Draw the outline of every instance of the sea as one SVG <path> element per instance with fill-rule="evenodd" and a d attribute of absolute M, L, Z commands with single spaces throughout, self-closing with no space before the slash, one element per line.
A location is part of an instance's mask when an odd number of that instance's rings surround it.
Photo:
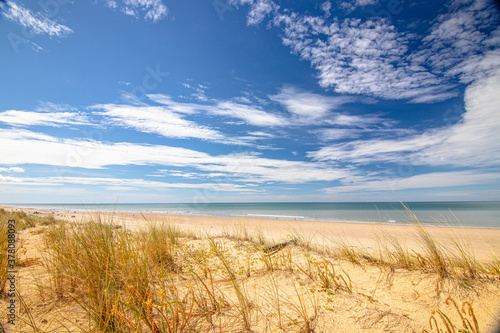
<path fill-rule="evenodd" d="M 500 201 L 452 201 L 450 202 L 315 202 L 239 203 L 142 203 L 132 204 L 128 203 L 108 204 L 38 204 L 12 205 L 17 207 L 49 210 L 78 211 L 94 211 L 148 213 L 160 213 L 182 215 L 209 216 L 229 218 L 261 218 L 281 220 L 314 221 L 334 222 L 396 224 L 404 225 L 413 224 L 418 220 L 421 224 L 429 226 L 444 226 L 444 225 L 481 228 L 500 228 Z"/>

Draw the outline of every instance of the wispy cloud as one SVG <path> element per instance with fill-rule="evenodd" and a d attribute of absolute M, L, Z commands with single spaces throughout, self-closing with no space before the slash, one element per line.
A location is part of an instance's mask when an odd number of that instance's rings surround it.
<path fill-rule="evenodd" d="M 196 113 L 202 111 L 209 113 L 207 114 L 242 120 L 247 124 L 264 127 L 284 126 L 290 124 L 284 115 L 267 112 L 257 105 L 249 105 L 227 100 L 220 100 L 210 99 L 210 104 L 188 103 L 181 103 L 173 101 L 170 96 L 159 94 L 152 94 L 147 97 L 157 103 L 162 104 L 167 106 L 176 112 L 185 113 Z"/>
<path fill-rule="evenodd" d="M 113 187 L 115 190 L 126 188 L 126 190 L 142 189 L 157 190 L 172 188 L 187 189 L 208 189 L 212 191 L 231 192 L 259 192 L 259 190 L 254 188 L 247 188 L 243 185 L 227 183 L 172 183 L 146 180 L 142 179 L 107 178 L 85 177 L 45 177 L 41 178 L 35 177 L 18 177 L 4 176 L 0 175 L 0 184 L 8 185 L 27 186 L 59 186 L 67 184 L 78 185 L 105 186 Z"/>
<path fill-rule="evenodd" d="M 445 98 L 452 94 L 449 90 L 454 88 L 454 84 L 449 84 L 423 67 L 412 66 L 405 59 L 409 52 L 408 46 L 409 38 L 402 34 L 392 25 L 385 20 L 377 19 L 362 21 L 351 17 L 339 22 L 336 18 L 331 22 L 320 17 L 304 16 L 293 14 L 282 14 L 275 17 L 275 24 L 283 28 L 283 43 L 289 47 L 302 58 L 309 61 L 319 72 L 318 76 L 320 85 L 326 88 L 333 88 L 337 93 L 359 94 L 390 99 L 407 99 L 424 96 L 432 95 L 435 101 Z"/>
<path fill-rule="evenodd" d="M 196 179 L 201 180 L 199 179 L 214 178 L 231 178 L 227 174 L 223 173 L 211 173 L 191 172 L 179 170 L 167 169 L 159 169 L 154 173 L 149 176 L 158 177 L 177 177 L 189 179 Z"/>
<path fill-rule="evenodd" d="M 453 92 L 448 92 L 433 94 L 424 94 L 424 95 L 413 98 L 408 102 L 412 103 L 427 103 L 431 104 L 437 102 L 438 102 L 452 98 L 457 96 L 457 92 L 455 91 L 451 91 Z"/>
<path fill-rule="evenodd" d="M 255 154 L 233 154 L 216 156 L 190 149 L 169 146 L 127 143 L 105 143 L 89 140 L 59 139 L 49 136 L 25 130 L 12 129 L 0 131 L 0 154 L 2 158 L 2 163 L 9 165 L 19 165 L 36 163 L 42 165 L 96 169 L 106 168 L 115 165 L 154 165 L 176 167 L 191 167 L 204 172 L 224 173 L 230 177 L 235 177 L 247 182 L 274 182 L 303 183 L 315 181 L 331 181 L 352 176 L 353 172 L 345 169 L 331 167 L 327 164 L 320 162 L 292 161 L 287 160 L 263 158 Z"/>
<path fill-rule="evenodd" d="M 206 91 L 208 87 L 206 84 L 192 84 L 186 82 L 182 85 L 186 88 L 192 91 L 190 94 L 190 97 L 195 99 L 201 102 L 205 102 L 209 101 L 209 99 L 206 95 Z"/>
<path fill-rule="evenodd" d="M 158 134 L 170 138 L 194 138 L 213 141 L 230 141 L 224 135 L 217 131 L 206 126 L 200 125 L 192 121 L 186 120 L 180 112 L 181 108 L 162 106 L 134 106 L 114 104 L 93 105 L 92 109 L 101 110 L 98 114 L 109 118 L 114 125 L 122 126 L 134 129 L 141 132 Z"/>
<path fill-rule="evenodd" d="M 9 172 L 22 173 L 26 171 L 22 168 L 18 167 L 7 167 L 9 168 L 4 167 L 0 167 L 0 172 Z"/>
<path fill-rule="evenodd" d="M 365 128 L 387 122 L 375 115 L 353 115 L 337 111 L 343 104 L 361 100 L 357 97 L 334 97 L 311 93 L 289 86 L 280 90 L 278 94 L 270 96 L 266 102 L 275 101 L 282 105 L 286 112 L 277 110 L 272 104 L 265 108 L 249 100 L 249 104 L 238 103 L 231 100 L 218 100 L 212 99 L 206 103 L 176 102 L 170 96 L 162 94 L 148 94 L 149 104 L 142 100 L 140 104 L 99 104 L 87 107 L 87 114 L 67 105 L 59 105 L 48 102 L 40 103 L 36 111 L 8 110 L 0 113 L 0 121 L 12 126 L 48 126 L 57 127 L 75 125 L 87 125 L 102 127 L 101 123 L 128 128 L 144 133 L 156 134 L 169 138 L 187 139 L 191 138 L 226 144 L 252 146 L 261 149 L 272 149 L 268 146 L 257 146 L 255 141 L 273 139 L 275 135 L 259 130 L 248 131 L 248 134 L 228 135 L 215 128 L 200 123 L 200 119 L 215 116 L 229 121 L 240 120 L 242 124 L 268 128 L 279 128 L 285 130 L 289 127 L 312 126 L 332 126 L 344 128 Z M 189 120 L 193 116 L 197 121 Z M 327 137 L 326 132 L 321 135 Z M 155 106 L 152 102 L 159 104 Z"/>
<path fill-rule="evenodd" d="M 448 5 L 448 11 L 438 16 L 430 29 L 430 33 L 423 38 L 423 49 L 408 56 L 415 66 L 425 66 L 429 64 L 433 72 L 450 76 L 457 76 L 465 83 L 469 83 L 477 78 L 471 70 L 471 66 L 481 60 L 483 54 L 495 48 L 493 45 L 488 45 L 487 41 L 492 37 L 491 28 L 497 26 L 499 17 L 498 12 L 493 2 L 485 1 L 463 0 L 465 1 L 451 1 Z"/>
<path fill-rule="evenodd" d="M 55 22 L 41 12 L 37 13 L 33 13 L 31 10 L 12 0 L 8 0 L 0 3 L 0 11 L 2 16 L 22 26 L 32 33 L 38 35 L 42 35 L 46 34 L 50 36 L 63 37 L 73 32 L 73 30 L 66 26 Z"/>
<path fill-rule="evenodd" d="M 419 151 L 444 141 L 445 137 L 442 132 L 438 134 L 432 133 L 423 134 L 397 140 L 389 139 L 380 139 L 356 140 L 344 143 L 326 146 L 316 151 L 309 152 L 308 156 L 313 159 L 323 161 L 364 164 L 379 162 L 408 163 L 409 157 L 409 153 Z"/>
<path fill-rule="evenodd" d="M 148 94 L 147 97 L 154 102 L 164 105 L 174 112 L 186 114 L 192 114 L 197 113 L 200 108 L 200 105 L 195 103 L 183 103 L 174 101 L 169 95 L 161 94 Z"/>
<path fill-rule="evenodd" d="M 332 15 L 330 11 L 332 7 L 332 5 L 330 1 L 324 1 L 326 2 L 322 3 L 320 8 L 324 12 L 324 16 L 327 18 Z"/>
<path fill-rule="evenodd" d="M 336 187 L 326 188 L 323 190 L 328 193 L 343 192 L 357 192 L 368 191 L 372 192 L 387 191 L 396 191 L 412 189 L 454 187 L 460 186 L 479 185 L 497 183 L 500 181 L 500 174 L 495 172 L 469 171 L 460 171 L 438 172 L 417 175 L 405 178 L 388 178 L 351 184 Z"/>
<path fill-rule="evenodd" d="M 389 130 L 393 134 L 401 129 L 392 128 L 395 122 L 391 120 L 382 118 L 376 114 L 368 114 L 354 115 L 345 111 L 344 105 L 351 103 L 373 103 L 372 98 L 364 98 L 352 96 L 327 96 L 300 90 L 292 86 L 284 86 L 278 94 L 269 96 L 269 98 L 281 104 L 289 112 L 288 122 L 289 126 L 315 126 L 321 128 L 310 130 L 310 133 L 315 134 L 321 142 L 356 138 L 360 137 L 366 132 L 372 133 L 376 132 L 380 135 L 389 133 Z"/>
<path fill-rule="evenodd" d="M 355 127 L 365 127 L 386 121 L 381 119 L 376 115 L 351 115 L 346 112 L 339 112 L 343 105 L 348 103 L 361 102 L 372 103 L 372 99 L 349 96 L 327 96 L 304 91 L 292 86 L 284 86 L 277 94 L 268 96 L 268 100 L 259 99 L 258 104 L 246 97 L 230 100 L 220 100 L 210 99 L 210 104 L 184 103 L 174 102 L 169 96 L 158 94 L 147 96 L 153 101 L 183 113 L 195 113 L 201 111 L 207 112 L 208 114 L 242 120 L 247 124 L 262 127 L 275 127 L 317 125 L 331 125 Z M 280 112 L 270 107 L 264 108 L 260 104 L 269 104 L 270 101 L 278 102 L 288 112 Z"/>
<path fill-rule="evenodd" d="M 364 131 L 360 129 L 344 128 L 329 128 L 313 131 L 318 137 L 319 140 L 323 142 L 326 141 L 335 141 L 343 139 L 348 139 L 357 138 L 361 136 Z"/>
<path fill-rule="evenodd" d="M 339 2 L 338 6 L 342 9 L 343 9 L 349 13 L 353 11 L 358 8 L 367 6 L 371 5 L 375 5 L 379 3 L 379 0 L 354 0 L 356 1 L 346 2 Z"/>
<path fill-rule="evenodd" d="M 348 96 L 339 96 L 337 97 L 325 96 L 300 90 L 292 86 L 287 86 L 282 88 L 278 94 L 269 96 L 270 99 L 280 103 L 286 108 L 295 119 L 296 122 L 307 123 L 315 123 L 319 120 L 321 120 L 333 110 L 338 110 L 343 104 L 355 102 L 358 99 Z"/>
<path fill-rule="evenodd" d="M 77 108 L 71 106 L 67 104 L 58 104 L 50 102 L 43 101 L 39 101 L 38 105 L 35 109 L 35 111 L 40 112 L 66 112 L 64 111 L 72 112 L 77 111 Z"/>
<path fill-rule="evenodd" d="M 214 115 L 242 120 L 247 124 L 266 127 L 283 126 L 287 123 L 286 119 L 263 110 L 257 107 L 226 101 L 216 101 L 212 105 L 193 103 L 185 103 L 173 101 L 170 96 L 162 94 L 151 94 L 146 97 L 162 106 L 152 106 L 147 104 L 130 106 L 130 105 L 113 104 L 97 105 L 91 107 L 100 115 L 110 120 L 115 125 L 131 128 L 144 133 L 153 133 L 172 138 L 195 138 L 225 144 L 249 146 L 254 144 L 254 140 L 266 138 L 263 136 L 230 136 L 210 127 L 184 118 L 193 115 L 201 116 Z"/>
<path fill-rule="evenodd" d="M 319 181 L 332 181 L 352 176 L 352 172 L 348 170 L 339 168 L 333 168 L 324 163 L 314 163 L 302 161 L 294 161 L 265 158 L 250 154 L 233 154 L 224 156 L 218 156 L 215 163 L 199 165 L 198 169 L 209 172 L 222 172 L 235 177 L 240 177 L 241 181 L 262 183 L 267 182 L 303 183 Z"/>
<path fill-rule="evenodd" d="M 207 107 L 206 110 L 211 114 L 223 116 L 240 119 L 251 125 L 261 126 L 265 127 L 282 126 L 288 125 L 288 120 L 281 115 L 267 112 L 263 110 L 258 106 L 253 106 L 227 101 L 222 101 L 211 107 Z"/>
<path fill-rule="evenodd" d="M 310 62 L 317 71 L 320 85 L 325 88 L 333 88 L 337 93 L 359 94 L 388 99 L 406 99 L 414 103 L 436 103 L 459 95 L 455 78 L 467 83 L 475 79 L 474 66 L 481 60 L 484 50 L 495 49 L 494 34 L 490 32 L 495 26 L 498 19 L 498 13 L 493 4 L 486 1 L 464 1 L 452 1 L 446 14 L 439 15 L 429 26 L 427 34 L 419 35 L 411 31 L 400 30 L 386 18 L 349 18 L 341 19 L 334 17 L 328 19 L 328 15 L 316 16 L 300 14 L 289 9 L 281 9 L 275 4 L 267 4 L 275 9 L 268 12 L 275 26 L 281 28 L 283 44 L 290 47 L 293 53 Z M 346 3 L 352 12 L 353 8 L 379 4 L 376 0 L 359 0 L 352 4 Z M 258 3 L 249 0 L 234 1 L 252 5 L 247 20 Z M 255 20 L 254 24 L 260 23 L 264 17 L 259 20 Z"/>
<path fill-rule="evenodd" d="M 185 166 L 195 162 L 202 163 L 209 162 L 211 158 L 208 154 L 188 149 L 175 147 L 143 144 L 121 143 L 104 143 L 92 140 L 60 139 L 48 135 L 20 129 L 5 129 L 0 132 L 0 151 L 2 155 L 2 163 L 10 165 L 30 164 L 34 162 L 43 165 L 69 167 L 76 167 L 92 169 L 99 169 L 113 165 L 160 165 Z"/>
<path fill-rule="evenodd" d="M 58 127 L 70 125 L 89 125 L 90 123 L 86 115 L 81 112 L 41 112 L 17 110 L 8 110 L 0 113 L 0 122 L 3 122 L 12 126 L 49 126 Z"/>
<path fill-rule="evenodd" d="M 256 131 L 254 132 L 248 132 L 248 135 L 255 136 L 253 137 L 260 138 L 274 138 L 275 136 L 276 135 L 269 133 L 260 131 Z"/>
<path fill-rule="evenodd" d="M 486 79 L 481 79 L 468 87 L 465 93 L 465 107 L 466 111 L 458 123 L 440 128 L 428 130 L 423 133 L 412 135 L 395 140 L 381 139 L 357 140 L 346 143 L 326 146 L 314 152 L 310 152 L 308 156 L 314 159 L 324 161 L 358 163 L 365 164 L 377 162 L 388 162 L 419 165 L 488 166 L 500 165 L 500 119 L 497 115 L 498 105 L 500 105 L 500 97 L 498 93 L 500 89 L 500 66 L 496 74 Z"/>
<path fill-rule="evenodd" d="M 500 165 L 500 121 L 498 114 L 498 107 L 500 100 L 500 66 L 497 66 L 495 75 L 477 80 L 466 89 L 464 101 L 466 110 L 460 122 L 435 133 L 434 135 L 445 137 L 441 142 L 416 153 L 411 158 L 421 164 L 434 165 L 475 166 L 496 166 Z M 484 61 L 490 61 L 486 57 Z"/>
<path fill-rule="evenodd" d="M 228 4 L 237 5 L 250 5 L 250 9 L 247 18 L 247 25 L 255 25 L 260 23 L 270 14 L 276 11 L 280 7 L 270 0 L 230 0 Z"/>
<path fill-rule="evenodd" d="M 385 122 L 376 115 L 351 115 L 346 112 L 339 112 L 343 105 L 348 103 L 361 102 L 373 103 L 372 99 L 349 96 L 327 96 L 304 91 L 292 86 L 284 86 L 277 94 L 268 96 L 268 100 L 259 99 L 258 104 L 246 97 L 229 100 L 207 99 L 210 104 L 174 102 L 170 96 L 159 94 L 146 95 L 153 101 L 166 106 L 176 112 L 190 114 L 205 112 L 211 115 L 219 116 L 241 120 L 246 124 L 262 127 L 275 127 L 315 125 L 331 125 L 353 127 L 364 127 Z M 268 104 L 272 101 L 277 102 L 287 111 L 281 112 L 269 106 L 263 108 L 261 104 Z"/>
<path fill-rule="evenodd" d="M 144 16 L 144 20 L 156 22 L 168 16 L 168 9 L 162 0 L 104 0 L 109 7 L 114 9 L 118 9 L 126 14 L 139 18 L 139 17 Z"/>

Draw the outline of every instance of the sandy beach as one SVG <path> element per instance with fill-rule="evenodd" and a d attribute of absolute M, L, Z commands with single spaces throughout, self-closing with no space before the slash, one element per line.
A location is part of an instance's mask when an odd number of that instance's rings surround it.
<path fill-rule="evenodd" d="M 440 272 L 415 226 L 279 220 L 256 218 L 229 219 L 216 217 L 129 213 L 52 211 L 22 208 L 28 218 L 39 222 L 19 232 L 19 269 L 16 277 L 18 290 L 26 305 L 17 315 L 23 319 L 12 332 L 26 332 L 34 325 L 42 331 L 69 332 L 107 331 L 98 325 L 110 325 L 124 332 L 398 332 L 476 332 L 497 333 L 500 326 L 500 283 L 498 266 L 500 229 L 426 227 L 426 231 L 444 252 L 447 272 Z M 396 257 L 398 251 L 390 248 L 390 237 L 397 240 L 413 260 L 409 267 Z M 479 264 L 470 259 L 454 262 L 460 252 L 457 242 L 463 247 L 470 248 Z M 298 240 L 272 252 L 265 250 L 270 245 L 292 240 Z M 155 331 L 156 324 L 180 325 L 183 319 L 186 326 Z M 133 309 L 130 304 L 141 304 L 148 309 L 144 314 Z M 7 309 L 9 297 L 0 300 L 1 309 Z M 7 211 L 21 213 L 21 208 L 1 207 Z M 105 253 L 122 253 L 126 254 L 109 256 Z M 76 222 L 60 224 L 57 220 Z M 8 327 L 6 322 L 0 321 L 1 326 Z M 265 239 L 265 244 L 259 244 L 259 239 Z"/>
<path fill-rule="evenodd" d="M 407 246 L 410 251 L 421 252 L 421 244 L 418 240 L 415 226 L 363 223 L 302 221 L 278 219 L 252 218 L 227 218 L 217 217 L 142 213 L 54 211 L 34 209 L 21 209 L 28 213 L 38 212 L 44 214 L 52 214 L 57 218 L 62 218 L 68 221 L 79 222 L 94 219 L 99 215 L 103 221 L 124 226 L 132 230 L 137 230 L 148 225 L 148 222 L 166 222 L 173 223 L 182 228 L 205 232 L 211 235 L 219 235 L 225 232 L 232 232 L 236 229 L 244 227 L 251 232 L 261 231 L 267 236 L 279 241 L 293 238 L 295 234 L 299 234 L 316 244 L 329 247 L 342 243 L 363 249 L 369 252 L 376 251 L 379 240 L 384 238 L 384 235 L 391 235 Z M 489 261 L 494 257 L 500 257 L 500 229 L 480 228 L 462 228 L 444 226 L 440 227 L 427 227 L 426 229 L 437 242 L 445 248 L 453 252 L 455 247 L 453 240 L 462 240 L 470 245 L 477 259 L 484 262 Z M 5 206 L 7 210 L 20 210 L 20 208 L 9 207 Z"/>

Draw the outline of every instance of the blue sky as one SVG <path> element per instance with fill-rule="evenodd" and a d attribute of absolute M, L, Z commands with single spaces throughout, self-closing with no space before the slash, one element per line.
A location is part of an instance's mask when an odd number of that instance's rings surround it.
<path fill-rule="evenodd" d="M 494 1 L 442 1 L 359 0 L 353 1 L 208 0 L 171 1 L 159 0 L 28 1 L 0 0 L 0 203 L 78 203 L 308 201 L 389 201 L 500 200 L 500 10 Z"/>

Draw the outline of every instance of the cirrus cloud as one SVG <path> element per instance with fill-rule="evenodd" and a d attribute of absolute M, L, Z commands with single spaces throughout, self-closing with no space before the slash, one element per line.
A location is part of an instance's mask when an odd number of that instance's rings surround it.
<path fill-rule="evenodd" d="M 50 36 L 63 37 L 74 32 L 73 30 L 66 26 L 58 23 L 54 21 L 41 12 L 35 13 L 17 2 L 10 0 L 8 0 L 0 3 L 0 11 L 2 16 L 18 24 L 31 33 L 37 35 L 42 35 L 46 34 Z"/>

